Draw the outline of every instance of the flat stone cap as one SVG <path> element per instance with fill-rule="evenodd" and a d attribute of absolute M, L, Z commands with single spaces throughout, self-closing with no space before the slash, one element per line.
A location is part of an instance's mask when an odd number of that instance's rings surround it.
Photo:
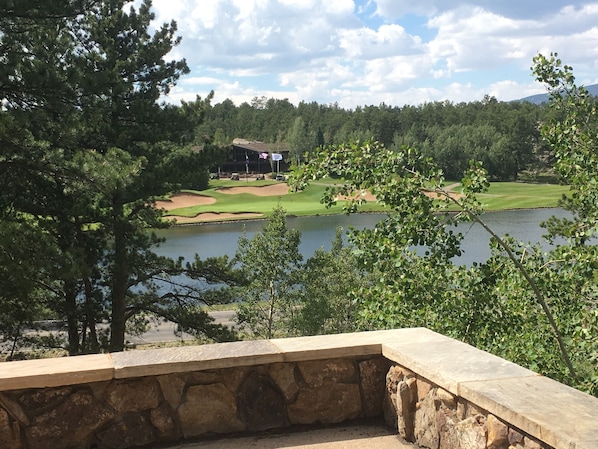
<path fill-rule="evenodd" d="M 107 354 L 98 354 L 56 358 L 8 362 L 0 363 L 0 391 L 19 389 L 53 387 L 110 380 L 114 378 L 114 367 L 111 355 Z"/>

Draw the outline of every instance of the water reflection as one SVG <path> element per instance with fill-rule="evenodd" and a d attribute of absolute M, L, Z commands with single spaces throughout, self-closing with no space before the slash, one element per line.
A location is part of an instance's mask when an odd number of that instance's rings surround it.
<path fill-rule="evenodd" d="M 201 225 L 174 227 L 170 229 L 157 231 L 160 236 L 166 237 L 167 241 L 156 251 L 160 254 L 175 258 L 181 256 L 191 262 L 196 252 L 203 258 L 226 255 L 234 256 L 239 238 L 244 230 L 250 238 L 264 226 L 265 220 L 244 222 L 203 224 Z M 335 230 L 339 225 L 346 229 L 351 226 L 357 229 L 371 228 L 384 216 L 377 214 L 358 214 L 349 216 L 342 215 L 307 217 L 289 217 L 287 223 L 289 227 L 299 230 L 302 234 L 300 249 L 305 258 L 310 257 L 318 247 L 328 250 L 335 234 Z M 538 225 L 552 216 L 563 217 L 571 215 L 561 209 L 534 209 L 526 210 L 491 212 L 487 213 L 481 218 L 500 236 L 508 234 L 523 242 L 540 242 L 545 231 Z M 467 223 L 459 226 L 459 231 L 466 235 L 462 246 L 464 254 L 459 258 L 459 262 L 469 265 L 474 261 L 482 262 L 490 256 L 488 233 L 477 224 Z"/>

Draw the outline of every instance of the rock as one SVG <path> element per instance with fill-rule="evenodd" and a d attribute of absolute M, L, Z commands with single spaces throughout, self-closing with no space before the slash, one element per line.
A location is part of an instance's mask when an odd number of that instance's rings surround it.
<path fill-rule="evenodd" d="M 457 417 L 457 410 L 449 408 L 441 404 L 436 413 L 436 426 L 439 436 L 439 449 L 451 449 L 460 448 L 459 439 L 455 430 L 456 424 L 460 421 Z M 437 399 L 436 403 L 441 402 Z"/>
<path fill-rule="evenodd" d="M 414 435 L 415 442 L 421 447 L 432 449 L 437 449 L 439 446 L 439 433 L 437 427 L 435 400 L 435 389 L 432 389 L 428 395 L 421 401 L 417 405 L 415 414 Z"/>
<path fill-rule="evenodd" d="M 247 427 L 253 431 L 259 431 L 287 426 L 288 420 L 286 413 L 285 401 L 282 395 L 275 387 L 272 380 L 268 377 L 252 371 L 240 386 L 237 392 L 237 398 L 238 414 L 240 418 Z"/>
<path fill-rule="evenodd" d="M 524 449 L 543 449 L 542 445 L 536 441 L 528 437 L 525 437 L 524 442 Z"/>
<path fill-rule="evenodd" d="M 238 367 L 227 369 L 221 370 L 222 382 L 232 393 L 236 391 L 247 376 L 250 370 L 257 370 L 261 372 L 261 366 L 255 366 L 253 367 Z"/>
<path fill-rule="evenodd" d="M 156 408 L 161 401 L 162 397 L 158 382 L 152 377 L 139 378 L 141 379 L 115 381 L 106 389 L 105 394 L 107 403 L 113 407 L 117 412 L 122 413 L 136 411 L 150 410 Z"/>
<path fill-rule="evenodd" d="M 417 397 L 416 378 L 409 378 L 399 382 L 396 395 L 397 413 L 397 426 L 399 434 L 407 441 L 414 442 L 414 426 L 416 402 Z"/>
<path fill-rule="evenodd" d="M 101 442 L 102 446 L 108 449 L 125 449 L 133 447 L 146 445 L 155 441 L 151 426 L 147 419 L 141 415 L 135 414 L 127 414 L 120 420 L 97 434 L 98 441 Z"/>
<path fill-rule="evenodd" d="M 150 411 L 150 421 L 152 425 L 156 430 L 158 440 L 163 441 L 173 441 L 177 440 L 181 437 L 181 433 L 176 423 L 174 410 L 166 403 L 162 403 L 158 408 Z"/>
<path fill-rule="evenodd" d="M 333 359 L 331 360 L 298 362 L 298 367 L 301 374 L 306 383 L 311 387 L 320 387 L 327 380 L 337 383 L 356 382 L 356 371 L 352 360 L 344 359 Z"/>
<path fill-rule="evenodd" d="M 43 410 L 57 406 L 61 402 L 71 394 L 73 390 L 71 387 L 64 387 L 62 388 L 50 388 L 27 390 L 19 395 L 16 401 L 22 408 L 29 418 Z"/>
<path fill-rule="evenodd" d="M 181 374 L 172 374 L 168 375 L 163 375 L 157 377 L 164 398 L 173 409 L 176 410 L 180 403 L 184 389 L 186 384 L 185 379 L 185 375 Z"/>
<path fill-rule="evenodd" d="M 390 367 L 387 373 L 386 378 L 386 388 L 389 393 L 397 393 L 397 386 L 400 381 L 404 380 L 405 376 L 404 377 L 403 371 L 401 367 L 396 365 Z"/>
<path fill-rule="evenodd" d="M 463 401 L 461 401 L 457 403 L 457 418 L 460 422 L 461 421 L 467 418 L 467 403 Z"/>
<path fill-rule="evenodd" d="M 219 371 L 197 371 L 188 373 L 187 380 L 187 385 L 202 385 L 213 384 L 222 382 L 222 377 Z"/>
<path fill-rule="evenodd" d="M 189 387 L 181 405 L 177 408 L 177 413 L 183 435 L 188 438 L 208 433 L 227 433 L 245 430 L 245 426 L 237 417 L 236 397 L 221 383 L 207 385 L 196 385 Z"/>
<path fill-rule="evenodd" d="M 404 367 L 401 368 L 404 376 L 404 378 L 408 379 L 411 378 L 416 378 L 416 374 L 412 371 Z"/>
<path fill-rule="evenodd" d="M 400 367 L 395 365 L 390 367 L 386 375 L 386 391 L 383 403 L 383 413 L 385 421 L 391 428 L 397 429 L 398 416 L 396 403 L 398 383 L 404 379 L 403 373 Z"/>
<path fill-rule="evenodd" d="M 457 402 L 455 396 L 445 390 L 441 388 L 437 388 L 435 396 L 436 400 L 446 407 L 452 409 L 456 409 L 456 404 Z"/>
<path fill-rule="evenodd" d="M 486 425 L 485 418 L 482 414 L 477 416 L 468 418 L 456 424 L 454 429 L 456 438 L 459 443 L 459 449 L 486 449 Z"/>
<path fill-rule="evenodd" d="M 360 393 L 358 385 L 354 384 L 341 384 L 333 383 L 329 381 L 318 388 L 307 387 L 300 390 L 295 402 L 287 407 L 289 419 L 291 424 L 309 424 L 318 423 L 327 424 L 338 423 L 347 420 L 354 419 L 360 416 L 362 410 Z"/>
<path fill-rule="evenodd" d="M 18 422 L 12 420 L 8 414 L 4 409 L 0 408 L 0 448 L 5 449 L 21 449 L 20 432 L 20 427 Z"/>
<path fill-rule="evenodd" d="M 397 424 L 398 426 L 398 416 L 396 408 L 396 394 L 391 395 L 387 394 L 384 398 L 382 406 L 383 408 L 383 414 L 385 423 L 391 428 L 398 431 Z"/>
<path fill-rule="evenodd" d="M 0 407 L 5 409 L 5 411 L 17 421 L 20 425 L 24 427 L 29 425 L 30 423 L 29 419 L 23 411 L 19 404 L 17 403 L 7 395 L 0 393 Z"/>
<path fill-rule="evenodd" d="M 81 441 L 86 441 L 91 435 L 114 417 L 114 412 L 94 397 L 92 393 L 86 390 L 79 390 L 71 394 L 60 404 L 56 407 L 45 411 L 32 419 L 31 426 L 24 431 L 28 447 L 50 449 L 63 449 Z"/>
<path fill-rule="evenodd" d="M 493 415 L 489 414 L 486 421 L 487 429 L 488 433 L 487 438 L 487 449 L 507 449 L 509 445 L 508 434 L 508 427 L 501 421 Z"/>
<path fill-rule="evenodd" d="M 417 377 L 417 393 L 418 395 L 417 400 L 418 402 L 424 399 L 433 387 L 434 387 L 432 383 L 429 382 L 423 378 L 419 377 Z"/>
<path fill-rule="evenodd" d="M 274 363 L 269 368 L 269 374 L 284 396 L 286 401 L 290 401 L 294 399 L 299 390 L 299 386 L 296 379 L 295 367 L 296 369 L 295 363 Z"/>
<path fill-rule="evenodd" d="M 382 405 L 385 393 L 385 373 L 388 371 L 389 363 L 386 359 L 380 358 L 376 358 L 363 361 L 359 363 L 359 370 L 361 382 L 361 386 L 364 402 L 364 413 L 366 417 L 375 417 L 380 415 L 382 411 Z"/>
<path fill-rule="evenodd" d="M 511 446 L 512 445 L 519 443 L 523 444 L 523 442 L 524 438 L 522 434 L 515 430 L 516 429 L 509 428 L 508 433 L 508 442 Z"/>

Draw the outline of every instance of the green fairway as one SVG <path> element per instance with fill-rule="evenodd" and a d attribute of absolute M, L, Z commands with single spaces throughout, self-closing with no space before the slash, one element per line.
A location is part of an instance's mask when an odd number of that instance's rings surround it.
<path fill-rule="evenodd" d="M 201 191 L 184 190 L 184 192 L 193 193 L 213 197 L 216 201 L 212 204 L 197 205 L 170 210 L 167 215 L 174 215 L 184 217 L 197 217 L 201 222 L 200 214 L 208 213 L 229 214 L 236 214 L 236 217 L 227 217 L 223 215 L 223 220 L 235 218 L 244 218 L 238 214 L 246 213 L 261 214 L 266 218 L 279 203 L 286 210 L 289 215 L 300 216 L 307 216 L 342 213 L 343 201 L 339 201 L 337 205 L 328 210 L 320 201 L 325 191 L 326 185 L 319 183 L 308 186 L 303 192 L 291 192 L 280 183 L 273 181 L 241 181 L 217 180 L 211 181 L 209 189 Z M 568 187 L 549 184 L 530 184 L 514 182 L 492 183 L 487 193 L 478 195 L 486 210 L 499 210 L 529 208 L 556 207 L 561 196 L 568 191 Z M 248 192 L 257 187 L 278 188 L 278 194 L 263 196 Z M 370 201 L 359 209 L 363 212 L 382 212 L 386 210 L 377 203 Z M 239 193 L 231 194 L 222 192 L 223 188 L 235 188 Z M 460 186 L 453 186 L 453 191 L 459 194 Z"/>
<path fill-rule="evenodd" d="M 479 195 L 479 199 L 486 210 L 497 210 L 518 209 L 548 207 L 557 207 L 558 201 L 563 195 L 569 191 L 569 187 L 552 184 L 533 184 L 514 182 L 498 182 L 492 183 L 487 193 Z"/>

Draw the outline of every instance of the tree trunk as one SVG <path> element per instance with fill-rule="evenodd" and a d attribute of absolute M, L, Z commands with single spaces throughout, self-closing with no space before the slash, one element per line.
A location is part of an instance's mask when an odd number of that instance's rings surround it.
<path fill-rule="evenodd" d="M 123 351 L 125 343 L 125 328 L 126 296 L 128 288 L 128 262 L 127 249 L 126 226 L 123 215 L 123 208 L 122 195 L 118 192 L 113 199 L 113 220 L 114 242 L 114 258 L 112 266 L 112 289 L 111 296 L 112 302 L 110 348 L 111 352 Z"/>
<path fill-rule="evenodd" d="M 92 300 L 92 288 L 90 278 L 85 276 L 84 281 L 85 290 L 86 306 L 86 317 L 87 325 L 89 329 L 89 338 L 90 340 L 86 349 L 93 353 L 99 353 L 100 349 L 99 343 L 97 338 L 96 323 L 97 318 L 94 311 Z"/>
<path fill-rule="evenodd" d="M 69 355 L 76 355 L 80 353 L 79 338 L 79 323 L 76 300 L 77 293 L 76 284 L 70 280 L 64 282 L 65 306 L 65 313 L 67 321 L 68 335 Z"/>

